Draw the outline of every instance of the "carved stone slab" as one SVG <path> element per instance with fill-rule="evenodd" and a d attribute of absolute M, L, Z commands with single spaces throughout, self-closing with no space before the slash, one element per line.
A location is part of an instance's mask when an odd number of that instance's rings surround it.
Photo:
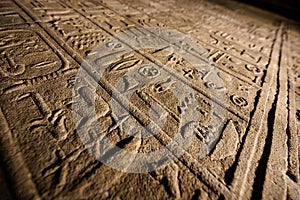
<path fill-rule="evenodd" d="M 300 199 L 299 176 L 300 78 L 300 28 L 299 23 L 245 4 L 232 1 L 209 1 L 155 0 L 151 1 L 129 0 L 5 0 L 0 2 L 0 193 L 1 199 L 220 199 Z M 150 163 L 136 159 L 140 155 L 153 155 L 163 148 L 166 156 Z M 104 141 L 108 141 L 115 147 L 105 151 Z M 122 168 L 117 167 L 110 162 L 120 161 Z M 146 162 L 148 171 L 139 170 Z M 144 127 L 143 131 L 135 126 Z"/>

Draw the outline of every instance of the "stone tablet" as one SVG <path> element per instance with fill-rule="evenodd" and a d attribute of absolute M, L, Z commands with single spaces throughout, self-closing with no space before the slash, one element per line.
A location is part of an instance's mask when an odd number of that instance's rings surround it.
<path fill-rule="evenodd" d="M 125 0 L 4 0 L 0 2 L 0 165 L 0 199 L 9 199 L 300 199 L 299 174 L 300 80 L 300 41 L 299 22 L 235 1 L 157 0 L 149 1 Z"/>

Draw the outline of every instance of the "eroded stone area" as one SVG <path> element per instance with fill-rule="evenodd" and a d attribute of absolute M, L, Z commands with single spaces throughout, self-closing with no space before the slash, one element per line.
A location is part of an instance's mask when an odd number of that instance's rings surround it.
<path fill-rule="evenodd" d="M 300 195 L 299 174 L 300 74 L 300 35 L 298 22 L 237 2 L 165 0 L 142 1 L 137 0 L 5 0 L 0 2 L 0 145 L 1 165 L 0 169 L 1 195 L 5 199 L 143 199 L 252 199 L 298 199 Z M 168 155 L 174 161 L 165 166 L 159 167 L 167 159 L 161 159 L 151 166 L 154 171 L 139 173 L 130 173 L 114 169 L 99 160 L 95 153 L 101 146 L 101 134 L 105 134 L 111 143 L 131 153 L 143 154 L 156 151 L 171 143 L 179 131 L 183 143 L 189 130 L 193 133 L 191 143 L 175 160 L 173 151 Z M 117 51 L 119 46 L 112 42 L 111 38 L 118 40 L 120 32 L 150 27 L 178 31 L 197 43 L 204 51 L 195 51 L 179 39 L 174 43 L 182 49 L 176 52 L 169 48 L 136 48 L 123 54 Z M 96 66 L 108 60 L 92 52 L 102 43 L 112 50 L 108 56 L 115 58 L 103 72 L 101 80 L 97 80 L 95 92 L 91 89 L 89 81 L 95 80 L 95 74 L 83 66 L 83 61 L 92 53 Z M 103 133 L 88 129 L 87 134 L 82 137 L 74 120 L 74 112 L 78 113 L 81 124 L 90 123 L 90 127 L 97 122 Z M 87 110 L 78 108 L 74 111 L 75 95 L 83 97 L 82 108 L 95 106 L 96 115 L 91 119 L 85 117 Z M 139 87 L 139 80 L 127 74 L 136 72 L 140 77 L 153 78 L 154 82 Z M 188 123 L 181 127 L 184 114 L 190 107 L 194 113 L 193 123 Z M 186 59 L 184 51 L 201 58 L 196 68 Z M 193 92 L 180 100 L 175 93 L 187 85 Z M 125 99 L 128 105 L 128 115 L 120 115 L 113 109 L 125 103 Z M 144 132 L 132 131 L 132 124 L 125 124 L 129 118 L 133 124 L 149 126 Z M 117 150 L 104 158 L 126 157 Z M 81 69 L 87 73 L 87 79 L 78 80 L 78 73 Z M 125 165 L 128 170 L 134 160 L 129 156 Z M 221 98 L 215 98 L 214 92 L 223 94 Z M 133 47 L 126 40 L 121 45 Z M 153 135 L 152 125 L 159 131 Z M 78 81 L 82 81 L 80 87 L 74 87 Z M 175 42 L 171 39 L 164 42 L 171 44 Z M 128 92 L 131 98 L 124 98 Z M 197 104 L 192 107 L 192 100 Z M 220 114 L 224 109 L 225 115 Z"/>

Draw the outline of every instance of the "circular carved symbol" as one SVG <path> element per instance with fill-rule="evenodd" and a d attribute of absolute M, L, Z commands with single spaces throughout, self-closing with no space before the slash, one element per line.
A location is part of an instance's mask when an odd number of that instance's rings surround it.
<path fill-rule="evenodd" d="M 147 66 L 144 66 L 139 69 L 139 73 L 146 77 L 151 77 L 153 78 L 159 75 L 160 74 L 158 70 L 158 69 L 153 66 L 149 65 L 145 65 Z"/>
<path fill-rule="evenodd" d="M 240 97 L 236 95 L 233 95 L 230 97 L 232 102 L 236 105 L 240 107 L 244 107 L 248 106 L 248 103 L 246 99 L 242 97 Z"/>
<path fill-rule="evenodd" d="M 205 81 L 205 86 L 209 88 L 213 88 L 211 89 L 216 88 L 216 86 L 214 82 L 210 81 L 206 82 Z"/>
<path fill-rule="evenodd" d="M 261 74 L 262 72 L 263 71 L 259 68 L 255 66 L 251 65 L 247 65 L 249 64 L 245 65 L 246 69 L 254 73 L 255 74 Z"/>

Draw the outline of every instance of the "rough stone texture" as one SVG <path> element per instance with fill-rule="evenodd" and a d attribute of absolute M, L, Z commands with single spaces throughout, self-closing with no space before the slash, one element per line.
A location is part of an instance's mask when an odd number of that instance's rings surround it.
<path fill-rule="evenodd" d="M 0 179 L 0 199 L 145 199 L 296 199 L 300 199 L 299 172 L 300 77 L 300 26 L 295 22 L 241 3 L 227 1 L 223 2 L 170 0 L 162 1 L 120 0 L 1 0 L 0 5 L 0 147 L 1 158 Z M 134 27 L 166 27 L 180 31 L 194 39 L 208 51 L 207 58 L 216 63 L 220 75 L 226 87 L 227 114 L 220 138 L 208 155 L 198 158 L 198 148 L 202 144 L 201 135 L 208 131 L 208 124 L 210 112 L 209 105 L 210 101 L 205 82 L 201 78 L 197 79 L 190 67 L 181 57 L 164 53 L 156 54 L 154 50 L 145 50 L 128 56 L 144 62 L 156 59 L 178 71 L 178 76 L 191 83 L 197 89 L 203 116 L 199 123 L 199 138 L 184 155 L 168 166 L 149 173 L 131 174 L 112 169 L 96 160 L 90 152 L 85 148 L 76 132 L 72 114 L 72 90 L 77 72 L 86 55 L 100 43 L 119 32 Z M 108 97 L 108 91 L 99 86 L 97 105 L 103 113 L 98 113 L 105 121 L 103 125 L 108 129 L 113 126 Z M 152 91 L 146 89 L 146 93 L 171 110 L 176 108 L 176 100 L 169 99 Z M 149 151 L 157 148 L 158 142 L 153 140 L 139 144 L 139 151 Z M 147 112 L 143 96 L 135 95 L 132 101 L 138 105 L 142 112 Z M 165 132 L 171 134 L 176 127 L 175 118 L 169 119 Z M 124 136 L 112 131 L 112 140 L 123 140 Z"/>

